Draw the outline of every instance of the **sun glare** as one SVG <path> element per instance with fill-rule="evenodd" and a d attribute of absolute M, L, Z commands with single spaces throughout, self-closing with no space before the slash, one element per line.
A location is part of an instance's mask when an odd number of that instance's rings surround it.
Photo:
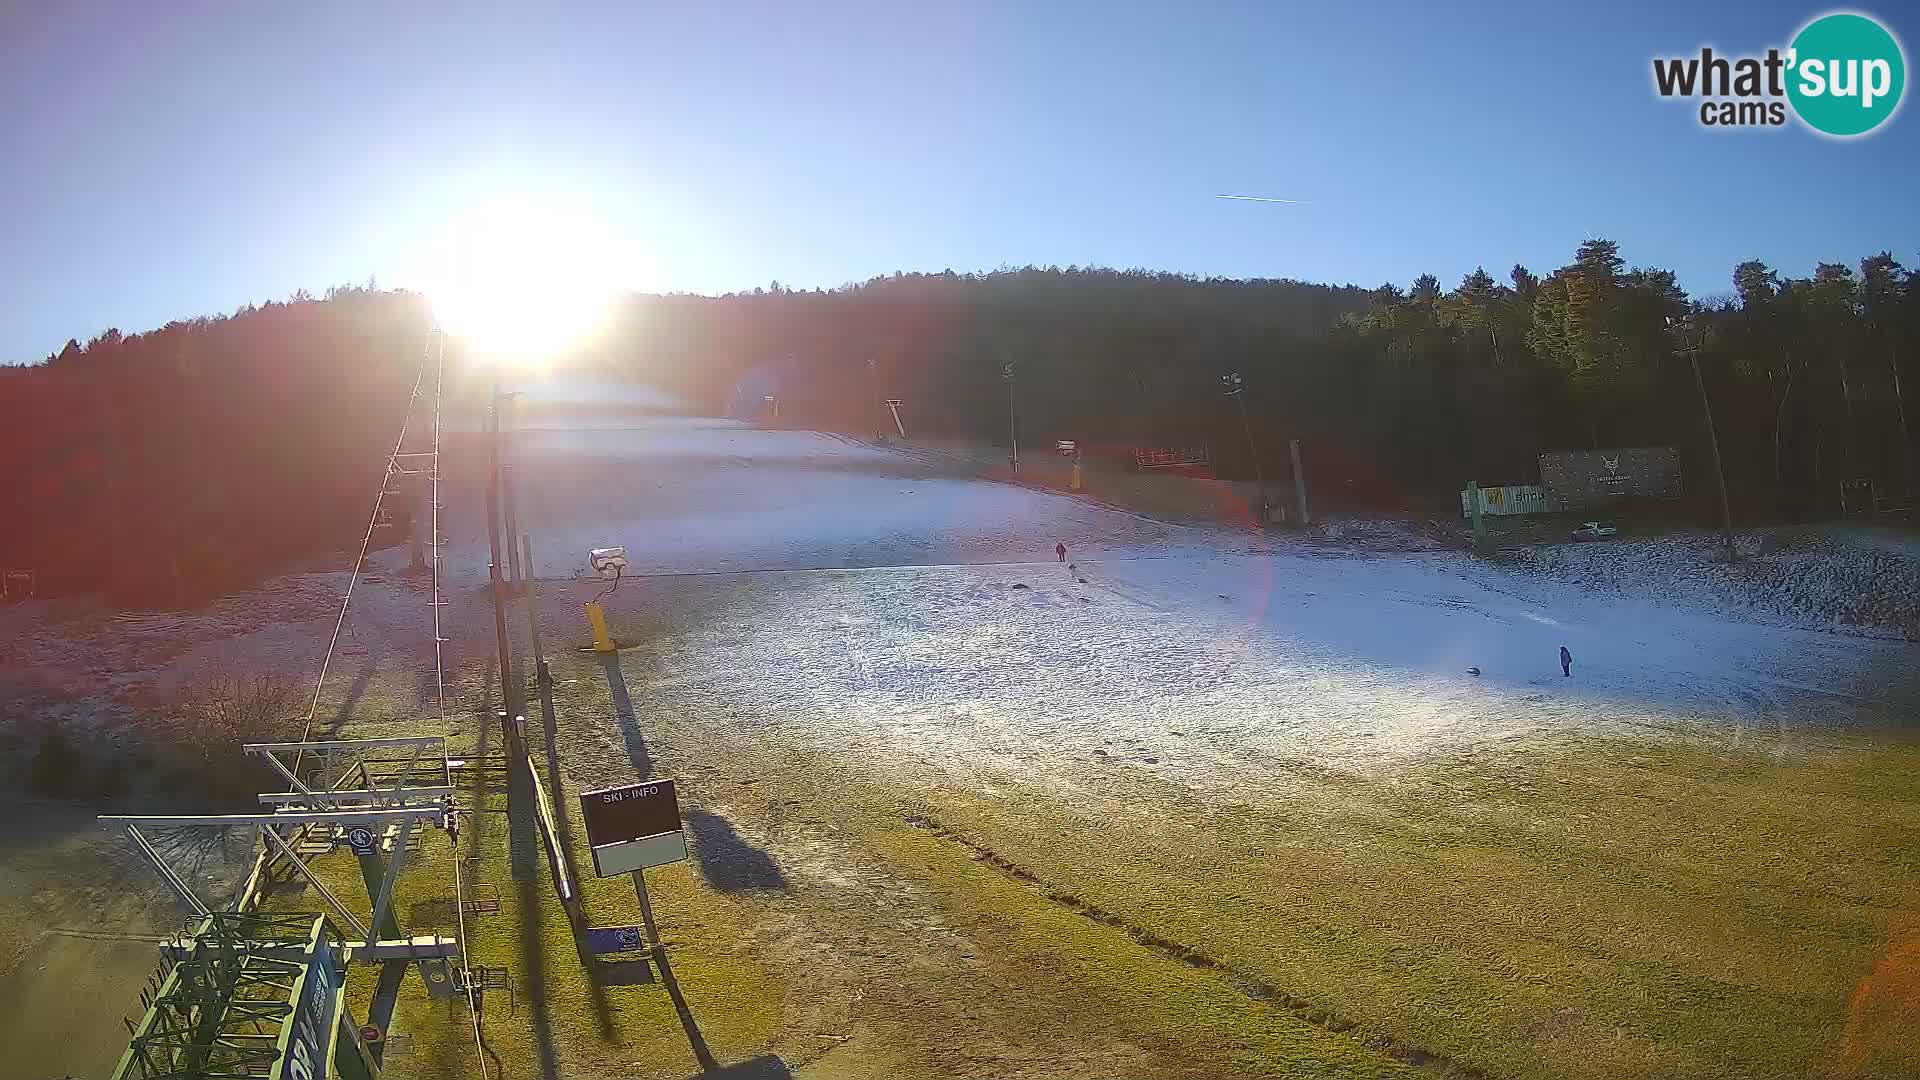
<path fill-rule="evenodd" d="M 589 340 L 603 326 L 620 283 L 617 258 L 608 240 L 608 231 L 587 216 L 553 201 L 501 198 L 473 208 L 449 221 L 436 258 L 437 267 L 428 291 L 438 320 L 446 331 L 466 341 L 479 357 L 492 361 L 541 364 Z"/>

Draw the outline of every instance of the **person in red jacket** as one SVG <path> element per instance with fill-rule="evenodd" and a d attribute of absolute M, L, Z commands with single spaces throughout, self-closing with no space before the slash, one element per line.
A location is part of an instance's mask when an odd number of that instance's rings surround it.
<path fill-rule="evenodd" d="M 1066 560 L 1067 549 L 1063 542 L 1056 544 L 1055 549 L 1058 561 L 1064 563 Z"/>

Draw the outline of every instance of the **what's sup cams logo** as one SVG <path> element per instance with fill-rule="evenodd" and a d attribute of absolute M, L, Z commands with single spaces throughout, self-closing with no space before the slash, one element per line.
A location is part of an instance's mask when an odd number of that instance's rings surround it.
<path fill-rule="evenodd" d="M 1900 43 L 1881 21 L 1859 13 L 1837 12 L 1817 17 L 1801 29 L 1786 48 L 1769 48 L 1764 55 L 1725 56 L 1706 46 L 1696 55 L 1652 59 L 1654 85 L 1659 97 L 1698 100 L 1698 123 L 1709 128 L 1782 127 L 1793 116 L 1816 132 L 1841 139 L 1864 135 L 1881 128 L 1897 112 L 1905 84 L 1905 57 Z"/>

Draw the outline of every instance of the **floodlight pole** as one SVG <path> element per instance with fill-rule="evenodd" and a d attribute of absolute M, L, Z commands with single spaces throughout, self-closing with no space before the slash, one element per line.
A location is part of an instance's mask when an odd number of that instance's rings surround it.
<path fill-rule="evenodd" d="M 1259 504 L 1259 524 L 1263 529 L 1268 525 L 1269 504 L 1267 490 L 1264 478 L 1264 471 L 1251 429 L 1245 398 L 1245 384 L 1241 372 L 1235 371 L 1221 376 L 1221 380 L 1228 396 L 1237 400 L 1244 433 L 1256 475 Z"/>
<path fill-rule="evenodd" d="M 1015 363 L 1008 362 L 1004 365 L 1003 372 L 1008 388 L 1010 455 L 1010 470 L 1017 475 L 1019 467 L 1019 454 L 1015 406 Z"/>
<path fill-rule="evenodd" d="M 503 431 L 501 439 L 504 444 L 500 472 L 504 514 L 504 544 L 507 556 L 509 595 L 516 595 L 523 589 L 526 573 L 521 565 L 515 484 L 511 470 L 517 466 L 514 456 L 514 446 Z M 496 391 L 496 402 L 516 400 L 522 395 L 522 391 Z M 504 409 L 500 416 L 504 418 Z"/>

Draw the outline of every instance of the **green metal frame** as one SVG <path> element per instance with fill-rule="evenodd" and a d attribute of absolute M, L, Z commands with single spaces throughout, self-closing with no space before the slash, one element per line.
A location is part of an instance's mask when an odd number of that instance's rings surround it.
<path fill-rule="evenodd" d="M 163 962 L 158 987 L 142 995 L 148 1006 L 112 1076 L 114 1080 L 238 1080 L 272 1075 L 281 1058 L 285 1029 L 295 1010 L 299 985 L 313 951 L 334 936 L 324 916 L 313 914 L 270 915 L 217 912 L 204 918 L 177 957 Z"/>

